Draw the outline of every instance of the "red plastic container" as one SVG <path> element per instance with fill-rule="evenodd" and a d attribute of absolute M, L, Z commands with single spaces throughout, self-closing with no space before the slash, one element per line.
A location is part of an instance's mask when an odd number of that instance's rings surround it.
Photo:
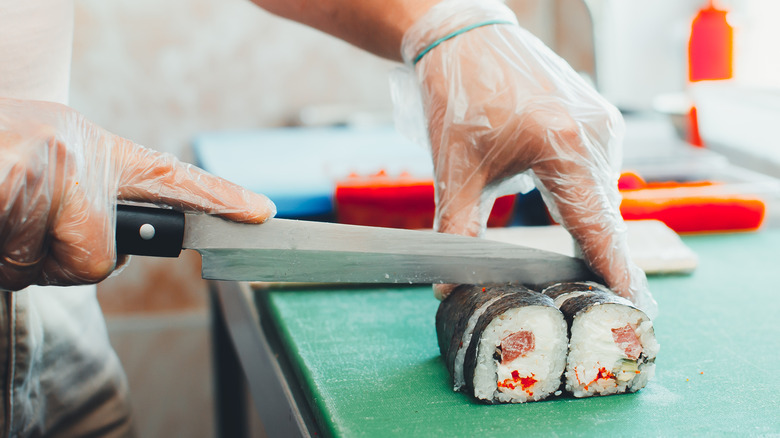
<path fill-rule="evenodd" d="M 714 1 L 709 1 L 707 6 L 700 9 L 691 26 L 691 35 L 689 43 L 689 81 L 694 82 L 704 80 L 713 80 L 730 79 L 733 75 L 733 27 L 728 23 L 727 16 L 728 11 L 715 8 Z"/>
<path fill-rule="evenodd" d="M 336 218 L 338 222 L 348 224 L 411 229 L 429 229 L 433 227 L 435 208 L 433 180 L 427 179 L 418 179 L 404 173 L 396 177 L 388 176 L 384 171 L 375 175 L 367 176 L 352 175 L 344 180 L 338 182 L 334 198 L 335 202 Z M 497 227 L 506 226 L 511 221 L 515 199 L 514 195 L 497 198 L 488 221 L 488 227 Z"/>
<path fill-rule="evenodd" d="M 695 82 L 705 80 L 718 80 L 731 79 L 733 75 L 733 29 L 727 18 L 728 11 L 715 8 L 714 1 L 710 0 L 706 6 L 699 10 L 691 25 L 691 32 L 688 49 L 689 67 L 689 82 Z M 689 134 L 688 142 L 696 146 L 704 146 L 698 130 L 697 112 L 694 105 L 689 112 L 688 130 Z"/>
<path fill-rule="evenodd" d="M 753 195 L 735 193 L 723 185 L 708 181 L 686 182 L 656 182 L 646 183 L 635 173 L 624 173 L 620 179 L 619 186 L 623 200 L 620 207 L 621 214 L 625 220 L 657 219 L 661 221 L 678 233 L 691 233 L 737 231 L 750 231 L 757 230 L 764 220 L 766 205 L 762 198 Z"/>

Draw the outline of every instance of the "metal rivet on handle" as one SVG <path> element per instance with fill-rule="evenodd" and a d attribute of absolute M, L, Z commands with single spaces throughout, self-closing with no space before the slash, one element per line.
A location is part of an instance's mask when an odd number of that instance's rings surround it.
<path fill-rule="evenodd" d="M 153 225 L 146 223 L 139 228 L 139 233 L 140 237 L 144 240 L 151 240 L 155 235 L 156 230 L 155 229 Z"/>

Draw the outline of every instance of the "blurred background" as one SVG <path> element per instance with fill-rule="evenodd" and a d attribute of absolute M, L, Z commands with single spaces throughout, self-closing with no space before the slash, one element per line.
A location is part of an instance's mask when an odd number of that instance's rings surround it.
<path fill-rule="evenodd" d="M 326 126 L 332 124 L 388 124 L 393 116 L 387 75 L 397 64 L 372 56 L 322 33 L 270 15 L 244 0 L 111 0 L 77 0 L 70 104 L 105 129 L 194 163 L 193 142 L 204 133 L 264 130 L 284 126 Z M 186 252 L 178 260 L 135 258 L 122 272 L 99 285 L 99 298 L 106 314 L 111 338 L 129 377 L 140 436 L 213 436 L 213 417 L 207 286 L 200 278 L 200 256 Z M 688 43 L 693 19 L 706 0 L 587 0 L 526 0 L 508 0 L 523 24 L 597 85 L 604 95 L 628 114 L 655 113 L 669 126 L 688 129 L 679 117 L 687 115 L 695 93 L 688 77 Z M 734 31 L 734 71 L 727 90 L 704 91 L 700 99 L 714 101 L 712 108 L 735 108 L 730 99 L 749 103 L 757 99 L 780 115 L 777 99 L 767 101 L 766 96 L 780 89 L 780 63 L 777 53 L 780 31 L 774 20 L 780 17 L 780 3 L 770 0 L 720 1 L 716 5 L 729 11 L 728 20 Z M 714 130 L 707 147 L 746 163 L 766 162 L 761 154 L 777 154 L 777 143 L 752 160 L 730 142 L 734 132 L 718 133 Z M 279 159 L 269 146 L 253 158 L 259 166 Z M 727 113 L 707 114 L 712 127 Z M 761 145 L 767 144 L 758 129 L 751 131 Z M 742 89 L 767 91 L 741 93 Z"/>

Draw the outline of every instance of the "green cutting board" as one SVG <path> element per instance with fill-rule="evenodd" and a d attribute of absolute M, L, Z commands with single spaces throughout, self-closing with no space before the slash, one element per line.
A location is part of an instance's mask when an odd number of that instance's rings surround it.
<path fill-rule="evenodd" d="M 655 378 L 639 393 L 582 399 L 563 397 L 519 405 L 482 405 L 451 389 L 450 378 L 438 352 L 434 323 L 437 304 L 429 287 L 340 289 L 258 292 L 258 304 L 265 307 L 282 341 L 323 434 L 348 437 L 417 436 L 594 436 L 780 435 L 780 353 L 780 304 L 780 260 L 780 229 L 757 233 L 686 237 L 685 241 L 700 257 L 700 264 L 694 275 L 652 278 L 649 283 L 661 309 L 654 326 L 661 348 Z"/>

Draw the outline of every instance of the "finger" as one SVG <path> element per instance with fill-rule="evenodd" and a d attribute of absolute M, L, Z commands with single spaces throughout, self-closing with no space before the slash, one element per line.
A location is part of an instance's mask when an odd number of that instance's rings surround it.
<path fill-rule="evenodd" d="M 442 301 L 447 298 L 457 285 L 453 284 L 434 284 L 433 287 L 434 297 L 439 300 Z"/>
<path fill-rule="evenodd" d="M 16 155 L 5 163 L 11 163 L 1 172 L 4 191 L 0 204 L 1 217 L 0 222 L 0 237 L 0 283 L 5 289 L 18 290 L 37 282 L 46 252 L 47 231 L 52 203 L 53 191 L 46 174 L 54 171 L 50 163 L 56 163 L 57 146 L 54 139 L 35 139 L 42 143 L 41 147 L 30 147 L 25 153 Z"/>
<path fill-rule="evenodd" d="M 617 187 L 605 182 L 601 174 L 581 161 L 561 159 L 550 159 L 536 164 L 533 169 L 542 184 L 541 190 L 546 202 L 557 210 L 562 224 L 571 234 L 581 249 L 589 265 L 597 274 L 601 275 L 610 287 L 621 295 L 631 298 L 631 268 L 633 264 L 630 260 L 627 244 L 626 228 L 618 209 L 619 197 Z"/>
<path fill-rule="evenodd" d="M 117 137 L 118 149 L 121 155 L 119 174 L 118 199 L 168 205 L 177 209 L 203 212 L 220 216 L 239 222 L 260 223 L 274 216 L 276 212 L 275 205 L 264 195 L 254 193 L 224 179 L 212 175 L 194 166 L 182 162 L 171 155 L 154 151 Z"/>
<path fill-rule="evenodd" d="M 450 183 L 440 184 L 441 189 L 437 190 L 436 214 L 434 224 L 435 230 L 439 232 L 475 237 L 480 235 L 485 228 L 488 216 L 482 213 L 483 209 L 492 207 L 493 199 L 486 201 L 489 205 L 484 205 L 482 198 L 482 183 L 461 184 L 450 179 Z M 435 284 L 433 288 L 435 297 L 440 300 L 445 299 L 457 285 L 451 284 Z"/>
<path fill-rule="evenodd" d="M 93 202 L 85 192 L 79 189 L 75 189 L 68 192 L 50 229 L 49 255 L 44 262 L 41 284 L 54 285 L 67 285 L 96 283 L 106 278 L 114 269 L 116 265 L 115 245 L 112 216 L 107 201 Z"/>
<path fill-rule="evenodd" d="M 463 147 L 460 143 L 448 145 L 448 149 L 445 153 L 439 148 L 439 153 L 434 155 L 434 159 L 437 163 L 436 170 L 437 174 L 435 192 L 436 207 L 434 225 L 434 229 L 439 232 L 476 237 L 484 230 L 487 220 L 487 215 L 483 214 L 483 209 L 492 207 L 493 199 L 484 201 L 483 194 L 485 178 L 478 165 L 471 165 L 464 157 L 465 152 Z M 446 298 L 457 285 L 451 284 L 436 284 L 432 286 L 436 299 L 442 300 Z M 485 203 L 491 204 L 486 207 Z"/>
<path fill-rule="evenodd" d="M 433 156 L 435 177 L 435 200 L 436 206 L 434 224 L 434 230 L 446 233 L 473 236 L 477 236 L 481 233 L 482 227 L 480 211 L 482 204 L 482 195 L 485 184 L 485 169 L 480 166 L 481 157 L 477 156 L 464 137 L 453 132 L 449 132 L 439 137 L 442 145 L 434 148 Z"/>
<path fill-rule="evenodd" d="M 29 262 L 20 262 L 8 256 L 2 256 L 0 259 L 0 290 L 15 291 L 23 289 L 32 284 L 35 284 L 40 277 L 42 266 L 42 259 L 36 260 Z"/>

